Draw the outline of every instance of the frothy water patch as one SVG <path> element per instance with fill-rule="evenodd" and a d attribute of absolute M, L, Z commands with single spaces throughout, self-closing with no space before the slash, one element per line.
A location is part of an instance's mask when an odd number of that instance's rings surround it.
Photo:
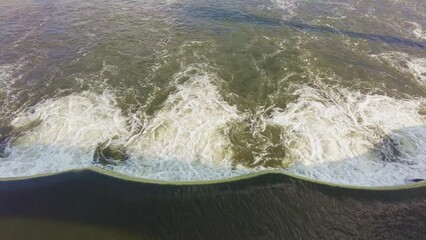
<path fill-rule="evenodd" d="M 343 88 L 334 88 L 318 82 L 315 87 L 305 86 L 295 90 L 298 100 L 288 105 L 285 110 L 275 109 L 271 122 L 282 126 L 285 130 L 283 138 L 289 152 L 289 158 L 294 159 L 295 165 L 287 169 L 291 172 L 312 178 L 332 182 L 359 185 L 388 185 L 401 184 L 409 179 L 426 177 L 426 118 L 418 112 L 426 105 L 425 99 L 399 100 L 385 96 L 377 95 L 366 95 Z M 385 151 L 393 147 L 395 151 Z M 393 139 L 390 143 L 389 139 Z"/>
<path fill-rule="evenodd" d="M 1 177 L 27 176 L 43 173 L 54 172 L 96 165 L 125 174 L 152 179 L 175 180 L 189 180 L 216 179 L 239 175 L 253 171 L 239 166 L 231 166 L 231 155 L 230 144 L 225 134 L 229 121 L 239 119 L 237 108 L 226 103 L 220 96 L 216 86 L 209 82 L 215 77 L 204 72 L 193 74 L 182 84 L 177 86 L 177 91 L 170 95 L 159 110 L 152 117 L 133 115 L 126 118 L 116 103 L 114 94 L 107 91 L 100 95 L 89 92 L 80 93 L 61 98 L 44 101 L 21 114 L 11 123 L 17 129 L 32 125 L 31 130 L 24 132 L 13 142 L 9 156 L 3 159 L 0 164 Z M 131 158 L 119 164 L 103 166 L 94 160 L 94 154 L 100 144 L 123 145 Z M 186 74 L 190 69 L 181 74 Z"/>
<path fill-rule="evenodd" d="M 3 94 L 9 94 L 12 88 L 12 85 L 16 83 L 16 81 L 20 80 L 22 76 L 19 72 L 26 64 L 24 61 L 20 61 L 16 64 L 6 64 L 0 65 L 0 92 Z"/>
<path fill-rule="evenodd" d="M 140 136 L 130 148 L 134 151 L 140 153 L 149 158 L 172 159 L 178 159 L 179 161 L 194 162 L 199 161 L 206 165 L 210 166 L 220 164 L 230 161 L 229 142 L 225 136 L 226 129 L 225 127 L 228 122 L 239 118 L 239 114 L 235 106 L 231 106 L 221 98 L 217 89 L 209 80 L 213 77 L 204 72 L 193 76 L 183 84 L 177 87 L 177 91 L 168 97 L 163 106 L 147 124 Z"/>
<path fill-rule="evenodd" d="M 389 53 L 384 53 L 377 55 L 372 56 L 375 57 L 389 64 L 397 70 L 402 72 L 411 74 L 421 85 L 426 85 L 426 58 L 411 57 L 411 56 L 405 53 L 397 52 L 387 52 Z"/>
<path fill-rule="evenodd" d="M 226 178 L 264 169 L 263 164 L 251 169 L 234 163 L 233 143 L 228 136 L 236 122 L 244 122 L 250 115 L 239 111 L 221 98 L 215 80 L 220 81 L 213 74 L 189 68 L 176 76 L 186 76 L 185 80 L 176 86 L 176 91 L 169 95 L 159 110 L 151 116 L 140 114 L 125 116 L 115 101 L 116 96 L 110 90 L 100 94 L 84 92 L 41 102 L 15 118 L 12 124 L 16 129 L 29 129 L 20 134 L 11 146 L 9 155 L 0 162 L 1 177 L 25 176 L 86 167 L 94 165 L 137 177 L 166 180 L 202 180 Z M 291 89 L 298 97 L 284 109 L 275 108 L 272 112 L 265 110 L 255 114 L 260 116 L 250 118 L 256 126 L 254 130 L 274 131 L 281 136 L 265 134 L 260 138 L 254 135 L 253 142 L 263 148 L 268 143 L 285 148 L 284 162 L 292 163 L 285 171 L 329 182 L 373 186 L 402 184 L 409 179 L 424 178 L 426 174 L 426 120 L 424 114 L 426 103 L 424 99 L 395 99 L 387 96 L 362 94 L 345 88 L 327 86 L 319 80 L 313 85 L 298 85 Z M 102 165 L 94 161 L 94 153 L 99 145 L 104 143 L 124 146 L 129 159 L 114 165 Z M 270 136 L 277 139 L 264 140 Z M 255 164 L 261 162 L 257 158 Z"/>
<path fill-rule="evenodd" d="M 13 120 L 12 124 L 16 129 L 32 124 L 37 126 L 16 139 L 12 145 L 10 155 L 1 161 L 0 170 L 2 177 L 24 176 L 90 166 L 92 162 L 93 152 L 99 142 L 107 141 L 115 137 L 128 134 L 126 118 L 121 114 L 121 110 L 117 107 L 112 94 L 107 92 L 101 95 L 88 92 L 84 92 L 80 94 L 75 94 L 62 98 L 45 101 L 30 109 Z"/>
<path fill-rule="evenodd" d="M 273 6 L 274 6 L 279 9 L 286 11 L 289 15 L 289 16 L 293 16 L 294 15 L 300 1 L 301 0 L 271 0 Z M 286 17 L 284 16 L 283 16 L 284 18 Z"/>
<path fill-rule="evenodd" d="M 415 22 L 408 22 L 411 23 L 414 27 L 413 33 L 417 38 L 421 39 L 426 40 L 426 32 L 424 32 L 422 26 L 419 24 Z"/>

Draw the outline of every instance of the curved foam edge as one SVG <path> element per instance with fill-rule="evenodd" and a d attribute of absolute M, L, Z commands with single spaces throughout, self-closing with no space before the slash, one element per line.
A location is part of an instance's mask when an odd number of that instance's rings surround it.
<path fill-rule="evenodd" d="M 172 181 L 149 179 L 131 176 L 112 171 L 94 166 L 89 167 L 64 171 L 53 173 L 46 173 L 23 177 L 0 178 L 0 182 L 16 181 L 36 179 L 40 178 L 58 176 L 69 173 L 78 172 L 85 172 L 83 171 L 93 172 L 119 180 L 130 181 L 139 183 L 163 185 L 187 186 L 190 185 L 210 185 L 234 182 L 242 181 L 259 177 L 266 175 L 272 175 L 277 174 L 298 180 L 331 187 L 358 190 L 385 191 L 394 191 L 406 189 L 421 188 L 426 187 L 426 181 L 416 182 L 406 184 L 390 186 L 379 186 L 375 187 L 350 185 L 332 183 L 313 179 L 290 173 L 278 170 L 264 170 L 228 178 L 212 180 L 186 181 Z"/>

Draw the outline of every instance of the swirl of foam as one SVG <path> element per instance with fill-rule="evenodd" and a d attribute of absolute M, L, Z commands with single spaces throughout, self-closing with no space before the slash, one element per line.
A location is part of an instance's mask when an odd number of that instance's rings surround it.
<path fill-rule="evenodd" d="M 299 96 L 296 101 L 288 105 L 285 110 L 276 109 L 270 121 L 281 126 L 286 130 L 283 137 L 290 154 L 296 164 L 288 171 L 317 179 L 333 182 L 360 185 L 391 185 L 401 183 L 409 179 L 425 176 L 426 170 L 426 118 L 418 112 L 426 103 L 424 99 L 418 99 L 400 100 L 385 96 L 375 95 L 366 95 L 343 88 L 333 88 L 318 82 L 316 87 L 305 86 L 296 90 L 295 94 Z M 380 157 L 383 145 L 387 138 L 397 139 L 399 155 L 397 161 L 387 161 Z"/>
<path fill-rule="evenodd" d="M 13 120 L 12 125 L 17 128 L 33 124 L 35 127 L 24 133 L 14 141 L 11 153 L 0 165 L 2 177 L 30 175 L 90 166 L 92 162 L 92 153 L 98 143 L 129 134 L 125 117 L 121 114 L 121 110 L 116 105 L 112 93 L 106 92 L 100 95 L 89 92 L 84 92 L 79 94 L 74 94 L 61 98 L 48 100 L 40 103 L 28 111 L 21 114 Z"/>

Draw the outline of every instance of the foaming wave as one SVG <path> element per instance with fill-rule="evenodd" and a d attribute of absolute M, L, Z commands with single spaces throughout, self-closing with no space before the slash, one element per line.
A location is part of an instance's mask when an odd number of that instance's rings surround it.
<path fill-rule="evenodd" d="M 426 119 L 419 112 L 426 103 L 424 99 L 399 100 L 385 96 L 377 95 L 366 95 L 343 88 L 336 88 L 327 86 L 321 82 L 317 82 L 314 87 L 310 86 L 299 87 L 295 92 L 298 97 L 297 101 L 289 104 L 285 110 L 275 109 L 270 121 L 283 127 L 285 131 L 283 138 L 289 152 L 289 156 L 296 164 L 287 171 L 317 179 L 332 182 L 359 185 L 389 185 L 400 184 L 409 179 L 425 177 L 426 171 Z M 394 150 L 386 152 L 386 148 Z"/>
<path fill-rule="evenodd" d="M 209 81 L 215 77 L 205 73 L 198 73 L 193 75 L 183 84 L 178 86 L 176 92 L 168 97 L 163 106 L 147 124 L 137 140 L 130 147 L 135 153 L 142 153 L 146 158 L 159 159 L 174 159 L 185 162 L 199 162 L 208 166 L 222 165 L 230 161 L 231 154 L 229 148 L 230 144 L 225 134 L 225 128 L 228 122 L 239 118 L 239 114 L 235 106 L 231 106 L 221 98 L 217 88 Z"/>
<path fill-rule="evenodd" d="M 0 170 L 2 177 L 15 176 L 25 176 L 43 173 L 60 171 L 92 165 L 93 152 L 98 143 L 129 134 L 127 129 L 126 118 L 121 114 L 121 110 L 117 107 L 112 94 L 107 92 L 101 95 L 88 92 L 84 92 L 57 99 L 45 101 L 23 113 L 13 120 L 12 124 L 16 129 L 33 124 L 34 128 L 24 133 L 13 142 L 10 155 L 1 161 Z"/>
<path fill-rule="evenodd" d="M 177 86 L 177 91 L 169 96 L 160 109 L 151 117 L 136 114 L 128 117 L 124 116 L 117 104 L 113 93 L 107 91 L 100 95 L 90 92 L 85 92 L 42 102 L 18 116 L 12 123 L 15 129 L 26 129 L 30 126 L 31 130 L 23 133 L 12 143 L 10 155 L 2 160 L 0 167 L 1 177 L 25 176 L 86 167 L 95 165 L 133 176 L 155 179 L 170 180 L 192 180 L 224 178 L 254 171 L 238 166 L 231 167 L 231 153 L 229 141 L 225 133 L 228 122 L 239 118 L 237 108 L 226 103 L 221 97 L 216 87 L 211 82 L 215 77 L 204 72 L 193 74 L 194 69 L 190 68 L 176 76 L 177 78 L 188 75 L 189 79 L 184 83 Z M 103 166 L 93 161 L 94 153 L 99 145 L 106 142 L 124 146 L 130 158 L 120 164 Z"/>

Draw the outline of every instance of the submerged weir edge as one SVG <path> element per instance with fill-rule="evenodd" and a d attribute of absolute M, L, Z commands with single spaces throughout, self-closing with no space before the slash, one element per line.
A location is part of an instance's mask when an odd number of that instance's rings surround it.
<path fill-rule="evenodd" d="M 151 179 L 127 175 L 106 169 L 94 166 L 74 169 L 51 173 L 45 173 L 28 176 L 16 177 L 0 178 L 0 183 L 15 182 L 26 180 L 32 180 L 50 177 L 59 177 L 71 173 L 82 173 L 86 172 L 91 173 L 100 174 L 104 176 L 121 180 L 144 184 L 153 184 L 166 186 L 169 185 L 179 186 L 204 185 L 210 185 L 221 184 L 244 181 L 269 175 L 279 175 L 296 180 L 324 186 L 337 188 L 359 190 L 384 191 L 394 191 L 406 189 L 422 188 L 426 188 L 426 180 L 398 185 L 388 186 L 367 186 L 353 185 L 333 183 L 305 177 L 300 175 L 294 174 L 280 170 L 264 170 L 221 179 L 185 181 L 171 181 L 155 179 Z"/>

